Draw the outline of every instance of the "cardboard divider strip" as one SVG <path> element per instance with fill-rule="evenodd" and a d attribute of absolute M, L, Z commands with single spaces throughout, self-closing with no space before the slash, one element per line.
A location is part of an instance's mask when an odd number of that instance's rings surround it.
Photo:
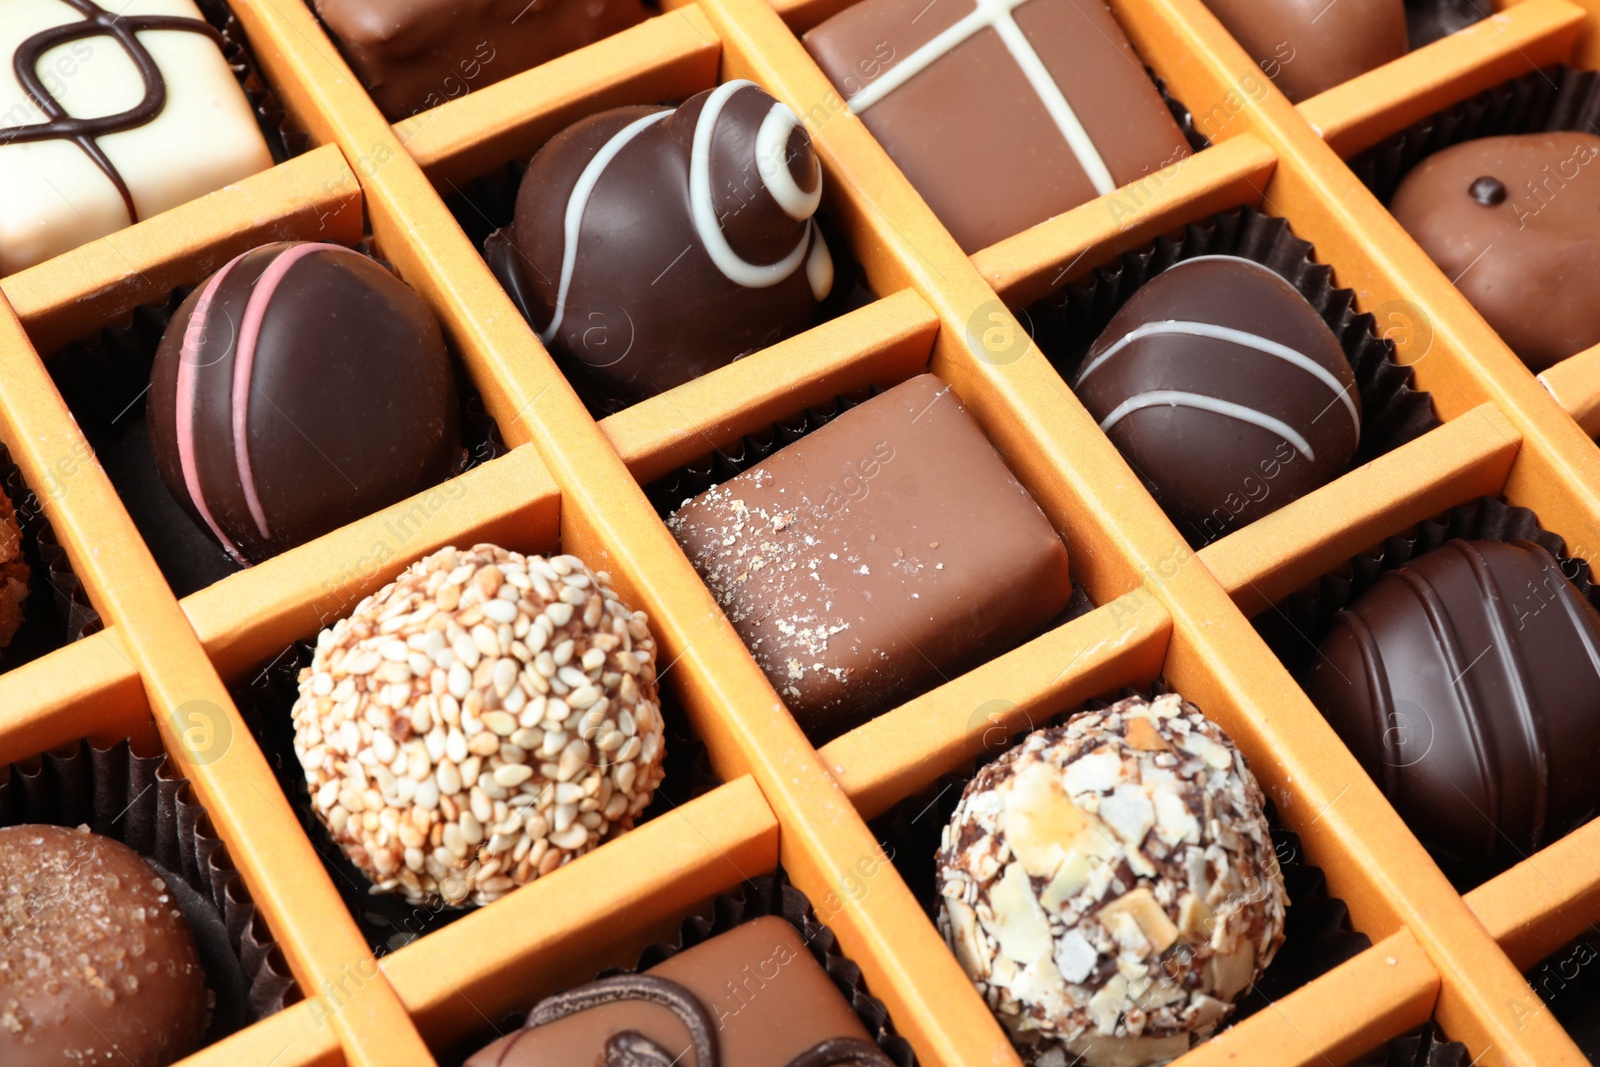
<path fill-rule="evenodd" d="M 273 656 L 290 643 L 311 637 L 390 581 L 411 562 L 442 547 L 489 541 L 510 546 L 557 544 L 560 503 L 559 492 L 532 448 L 524 446 L 307 544 L 229 576 L 183 599 L 182 606 L 220 673 L 228 680 Z"/>
<path fill-rule="evenodd" d="M 347 1062 L 332 1028 L 323 1023 L 318 1000 L 307 1000 L 291 1005 L 259 1022 L 203 1049 L 181 1061 L 173 1067 L 238 1067 L 242 1065 L 269 1067 L 342 1067 Z"/>
<path fill-rule="evenodd" d="M 120 319 L 141 304 L 164 302 L 170 290 L 204 277 L 244 251 L 276 240 L 313 239 L 352 245 L 362 240 L 361 193 L 341 153 L 326 145 L 188 203 L 0 280 L 0 290 L 22 321 L 36 349 L 47 355 Z"/>
<path fill-rule="evenodd" d="M 1468 903 L 1519 968 L 1528 971 L 1563 944 L 1600 922 L 1600 822 L 1591 821 L 1466 895 Z"/>
<path fill-rule="evenodd" d="M 1496 404 L 1487 403 L 1341 477 L 1334 484 L 1288 505 L 1199 551 L 1200 558 L 1244 614 L 1253 616 L 1399 529 L 1437 514 L 1460 502 L 1501 493 L 1519 449 L 1520 436 Z"/>
<path fill-rule="evenodd" d="M 146 548 L 9 307 L 0 307 L 0 369 L 8 388 L 0 394 L 0 427 L 26 482 L 44 485 L 45 471 L 66 461 L 75 465 L 61 492 L 44 497 L 44 509 L 94 604 L 114 627 L 140 677 L 169 755 L 187 777 L 276 936 L 299 983 L 309 993 L 336 991 L 324 1004 L 352 1067 L 383 1067 L 396 1062 L 427 1064 L 429 1055 L 394 993 L 378 976 L 371 955 L 293 815 L 272 774 Z"/>
<path fill-rule="evenodd" d="M 1600 346 L 1595 346 L 1558 363 L 1539 375 L 1539 379 L 1554 399 L 1578 424 L 1584 433 L 1591 437 L 1600 436 Z"/>
<path fill-rule="evenodd" d="M 9 764 L 86 736 L 100 743 L 111 743 L 132 736 L 148 742 L 155 736 L 140 676 L 113 626 L 0 675 L 0 765 Z"/>
<path fill-rule="evenodd" d="M 508 1013 L 527 1010 L 544 996 L 587 981 L 608 966 L 631 966 L 640 950 L 654 939 L 673 940 L 679 918 L 705 901 L 777 866 L 779 826 L 753 779 L 744 776 L 660 816 L 583 857 L 580 863 L 560 868 L 498 901 L 492 910 L 477 911 L 383 958 L 383 970 L 426 1036 L 435 1043 L 451 1044 L 488 1023 L 496 1026 Z"/>
<path fill-rule="evenodd" d="M 1138 594 L 1130 594 L 1057 628 L 841 736 L 821 749 L 822 760 L 865 818 L 873 819 L 963 766 L 983 752 L 1085 700 L 1126 686 L 1145 687 L 1159 676 L 1171 622 L 1160 608 L 1142 609 Z"/>
<path fill-rule="evenodd" d="M 939 320 L 914 291 L 904 291 L 875 302 L 601 420 L 600 427 L 639 483 L 646 484 L 804 409 L 872 385 L 894 385 L 926 369 Z"/>
<path fill-rule="evenodd" d="M 1302 102 L 1298 112 L 1340 156 L 1348 157 L 1431 114 L 1496 85 L 1561 61 L 1569 52 L 1584 21 L 1584 10 L 1567 0 L 1524 0 L 1482 21 Z"/>

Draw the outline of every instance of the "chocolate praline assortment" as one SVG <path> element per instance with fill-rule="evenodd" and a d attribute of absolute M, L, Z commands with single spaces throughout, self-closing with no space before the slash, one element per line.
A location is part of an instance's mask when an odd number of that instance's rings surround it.
<path fill-rule="evenodd" d="M 210 277 L 185 300 L 164 335 L 154 362 L 147 408 L 150 440 L 164 483 L 185 510 L 239 562 L 259 562 L 444 480 L 460 455 L 459 412 L 453 372 L 437 320 L 419 296 L 382 266 L 353 250 L 329 244 L 279 242 L 244 253 Z"/>
<path fill-rule="evenodd" d="M 57 1067 L 62 1064 L 113 1063 L 127 1067 L 166 1067 L 201 1046 L 208 1019 L 206 982 L 194 937 L 161 876 L 131 848 L 87 829 L 22 824 L 0 829 L 0 1061 L 11 1067 Z"/>
<path fill-rule="evenodd" d="M 1170 516 L 1191 539 L 1206 543 L 1269 513 L 1333 479 L 1347 468 L 1360 440 L 1361 404 L 1352 369 L 1337 337 L 1299 291 L 1271 269 L 1238 256 L 1204 256 L 1179 262 L 1141 287 L 1117 313 L 1090 348 L 1073 382 L 1074 391 Z"/>
<path fill-rule="evenodd" d="M 675 955 L 643 973 L 608 978 L 550 997 L 533 1007 L 522 1030 L 502 1038 L 470 1057 L 466 1067 L 570 1067 L 580 1064 L 613 1067 L 683 1064 L 687 1067 L 893 1067 L 792 924 L 771 916 L 755 919 Z"/>
<path fill-rule="evenodd" d="M 24 609 L 30 590 L 31 571 L 24 555 L 23 536 L 13 503 L 0 487 L 0 648 L 8 645 L 24 622 Z"/>
<path fill-rule="evenodd" d="M 1223 731 L 1175 693 L 1148 700 L 1138 696 L 1032 734 L 976 773 L 945 830 L 937 861 L 939 925 L 960 961 L 1030 1064 L 1082 1063 L 1088 1067 L 1128 1067 L 1174 1059 L 1211 1034 L 1230 1013 L 1234 999 L 1262 973 L 1281 944 L 1287 902 L 1265 814 L 1263 796 L 1243 757 Z"/>
<path fill-rule="evenodd" d="M 571 373 L 617 401 L 643 400 L 810 326 L 833 283 L 832 259 L 813 218 L 822 194 L 822 172 L 808 135 L 793 112 L 749 81 L 732 81 L 693 96 L 678 108 L 625 107 L 591 116 L 559 133 L 535 155 L 520 185 L 513 226 L 494 241 L 509 240 L 514 250 L 502 272 L 531 323 Z"/>
<path fill-rule="evenodd" d="M 393 122 L 510 77 L 642 21 L 645 12 L 639 0 L 411 0 L 314 0 L 315 9 L 358 77 L 385 116 Z"/>
<path fill-rule="evenodd" d="M 221 50 L 222 38 L 190 0 L 135 0 L 103 5 L 95 0 L 6 0 L 0 31 L 0 276 L 16 272 L 271 167 L 273 160 L 250 105 Z"/>
<path fill-rule="evenodd" d="M 828 739 L 1032 636 L 1065 608 L 1071 596 L 1066 545 L 948 386 L 933 375 L 921 375 L 853 408 L 733 479 L 685 503 L 667 523 L 785 704 L 812 739 Z"/>
<path fill-rule="evenodd" d="M 930 5 L 924 0 L 860 0 L 804 34 L 803 43 L 835 86 L 849 111 L 858 116 L 965 251 L 973 253 L 1190 155 L 1186 139 L 1109 9 L 1099 0 L 966 0 Z M 835 109 L 821 101 L 806 117 L 814 125 L 828 122 Z"/>
<path fill-rule="evenodd" d="M 1600 758 L 1600 615 L 1563 573 L 1559 561 L 1533 542 L 1454 541 L 1385 574 L 1334 619 L 1304 685 L 1311 698 L 1419 839 L 1451 864 L 1474 873 L 1498 870 L 1522 859 L 1592 816 L 1600 797 L 1594 769 Z"/>
<path fill-rule="evenodd" d="M 302 671 L 293 715 L 295 753 L 306 776 L 313 809 L 350 860 L 374 882 L 374 892 L 403 894 L 410 903 L 484 904 L 565 864 L 632 826 L 662 780 L 663 730 L 656 679 L 655 646 L 646 617 L 619 601 L 605 573 L 595 573 L 574 556 L 525 556 L 489 544 L 467 549 L 445 548 L 416 563 L 318 637 L 312 663 Z"/>
<path fill-rule="evenodd" d="M 1394 216 L 1516 354 L 1536 373 L 1600 342 L 1600 303 L 1590 298 L 1587 280 L 1600 275 L 1600 167 L 1600 137 L 1587 133 L 1564 131 L 1481 138 L 1460 143 L 1427 157 L 1404 178 L 1389 204 Z"/>
<path fill-rule="evenodd" d="M 1404 55 L 1408 49 L 1407 9 L 1403 0 L 1342 0 L 1331 5 L 1324 0 L 1205 0 L 1206 6 L 1292 102 L 1300 102 Z"/>

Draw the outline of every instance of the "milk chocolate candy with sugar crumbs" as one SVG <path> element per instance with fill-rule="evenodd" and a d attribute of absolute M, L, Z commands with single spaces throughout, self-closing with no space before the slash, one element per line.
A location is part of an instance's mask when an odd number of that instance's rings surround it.
<path fill-rule="evenodd" d="M 1535 373 L 1600 342 L 1600 302 L 1592 297 L 1593 280 L 1600 276 L 1600 139 L 1587 133 L 1560 131 L 1486 138 L 1463 142 L 1429 156 L 1406 176 L 1389 204 L 1393 215 L 1513 350 Z"/>
<path fill-rule="evenodd" d="M 1519 861 L 1591 816 L 1600 795 L 1600 617 L 1545 549 L 1531 543 L 1455 540 L 1382 576 L 1346 610 L 1337 613 L 1305 682 L 1308 694 L 1420 840 L 1464 868 L 1490 872 Z"/>
<path fill-rule="evenodd" d="M 240 562 L 259 562 L 444 480 L 460 453 L 457 398 L 451 364 L 433 312 L 411 289 L 368 256 L 329 244 L 280 243 L 259 247 L 231 261 L 189 295 L 168 327 L 155 359 L 148 405 L 151 444 L 165 484 L 192 517 Z"/>
<path fill-rule="evenodd" d="M 694 96 L 676 109 L 626 107 L 592 116 L 562 131 L 536 154 L 520 186 L 513 226 L 492 241 L 510 240 L 515 252 L 500 272 L 542 339 L 571 373 L 617 401 L 641 400 L 707 372 L 810 326 L 833 283 L 832 260 L 812 217 L 820 203 L 823 173 L 808 136 L 793 112 L 748 81 L 733 81 Z"/>
<path fill-rule="evenodd" d="M 486 1047 L 468 1060 L 467 1067 L 657 1067 L 892 1067 L 793 925 L 778 917 L 758 918 L 675 955 L 646 972 L 608 978 L 548 998 L 533 1008 L 523 1029 Z"/>
<path fill-rule="evenodd" d="M 933 5 L 924 0 L 861 0 L 805 34 L 804 44 L 848 104 L 967 253 L 972 253 L 1190 155 L 1186 139 L 1113 16 L 1102 0 L 955 0 Z"/>
<path fill-rule="evenodd" d="M 645 14 L 639 0 L 407 0 L 315 0 L 315 7 L 352 69 L 387 118 L 394 122 L 522 72 L 640 22 Z"/>
<path fill-rule="evenodd" d="M 1300 293 L 1273 270 L 1250 260 L 1226 256 L 1206 256 L 1182 261 L 1142 286 L 1114 317 L 1088 351 L 1073 390 L 1181 530 L 1193 541 L 1206 543 L 1275 510 L 1333 479 L 1347 467 L 1359 442 L 1361 406 L 1353 372 L 1336 335 Z"/>
<path fill-rule="evenodd" d="M 102 5 L 94 0 L 5 0 L 0 18 L 0 276 L 16 272 L 269 168 L 273 160 L 247 99 L 222 52 L 222 38 L 189 0 L 126 0 Z"/>
<path fill-rule="evenodd" d="M 89 831 L 45 825 L 17 825 L 0 830 L 0 988 L 5 1023 L 0 1028 L 0 1062 L 10 1067 L 58 1067 L 62 1064 L 108 1063 L 126 1067 L 165 1067 L 200 1047 L 207 1023 L 206 979 L 192 932 L 160 875 L 128 846 Z"/>
<path fill-rule="evenodd" d="M 1206 5 L 1264 72 L 1292 102 L 1302 101 L 1406 54 L 1407 48 L 1407 13 L 1403 0 L 1283 0 L 1205 0 Z"/>
<path fill-rule="evenodd" d="M 1071 597 L 1066 546 L 946 383 L 924 374 L 863 403 L 740 475 L 690 501 L 670 518 L 669 526 L 779 694 L 812 739 L 826 740 L 1030 637 L 1060 612 Z"/>

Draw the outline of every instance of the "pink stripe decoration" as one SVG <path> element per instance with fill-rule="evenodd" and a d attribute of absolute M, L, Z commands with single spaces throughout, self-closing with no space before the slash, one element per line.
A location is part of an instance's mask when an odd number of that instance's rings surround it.
<path fill-rule="evenodd" d="M 232 422 L 235 462 L 248 507 L 262 537 L 271 538 L 270 529 L 257 490 L 248 452 L 248 415 L 253 369 L 259 336 L 267 309 L 276 290 L 294 265 L 312 253 L 327 250 L 347 252 L 343 246 L 325 243 L 306 243 L 293 246 L 275 258 L 254 284 L 244 315 L 234 362 Z"/>
<path fill-rule="evenodd" d="M 184 334 L 176 380 L 176 435 L 180 465 L 189 497 L 207 525 L 229 554 L 242 563 L 247 563 L 242 554 L 217 523 L 206 503 L 198 475 L 194 426 L 200 346 L 206 335 L 207 320 L 214 297 L 223 280 L 244 257 L 246 253 L 233 259 L 214 274 L 204 287 Z"/>

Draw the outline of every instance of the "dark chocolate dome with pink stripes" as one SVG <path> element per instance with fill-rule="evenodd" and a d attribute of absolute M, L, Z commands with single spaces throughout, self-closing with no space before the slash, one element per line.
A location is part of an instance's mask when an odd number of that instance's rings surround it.
<path fill-rule="evenodd" d="M 1568 579 L 1551 553 L 1533 543 L 1455 540 L 1384 575 L 1346 610 L 1337 613 L 1306 681 L 1306 691 L 1417 836 L 1449 864 L 1483 875 L 1516 863 L 1592 816 L 1600 793 L 1600 615 Z"/>
<path fill-rule="evenodd" d="M 188 296 L 165 333 L 155 361 L 148 407 L 151 444 L 165 483 L 191 516 L 240 562 L 258 562 L 405 498 L 447 477 L 460 450 L 457 397 L 450 362 L 437 320 L 423 300 L 384 267 L 356 251 L 325 243 L 278 243 L 251 250 L 226 265 Z"/>

